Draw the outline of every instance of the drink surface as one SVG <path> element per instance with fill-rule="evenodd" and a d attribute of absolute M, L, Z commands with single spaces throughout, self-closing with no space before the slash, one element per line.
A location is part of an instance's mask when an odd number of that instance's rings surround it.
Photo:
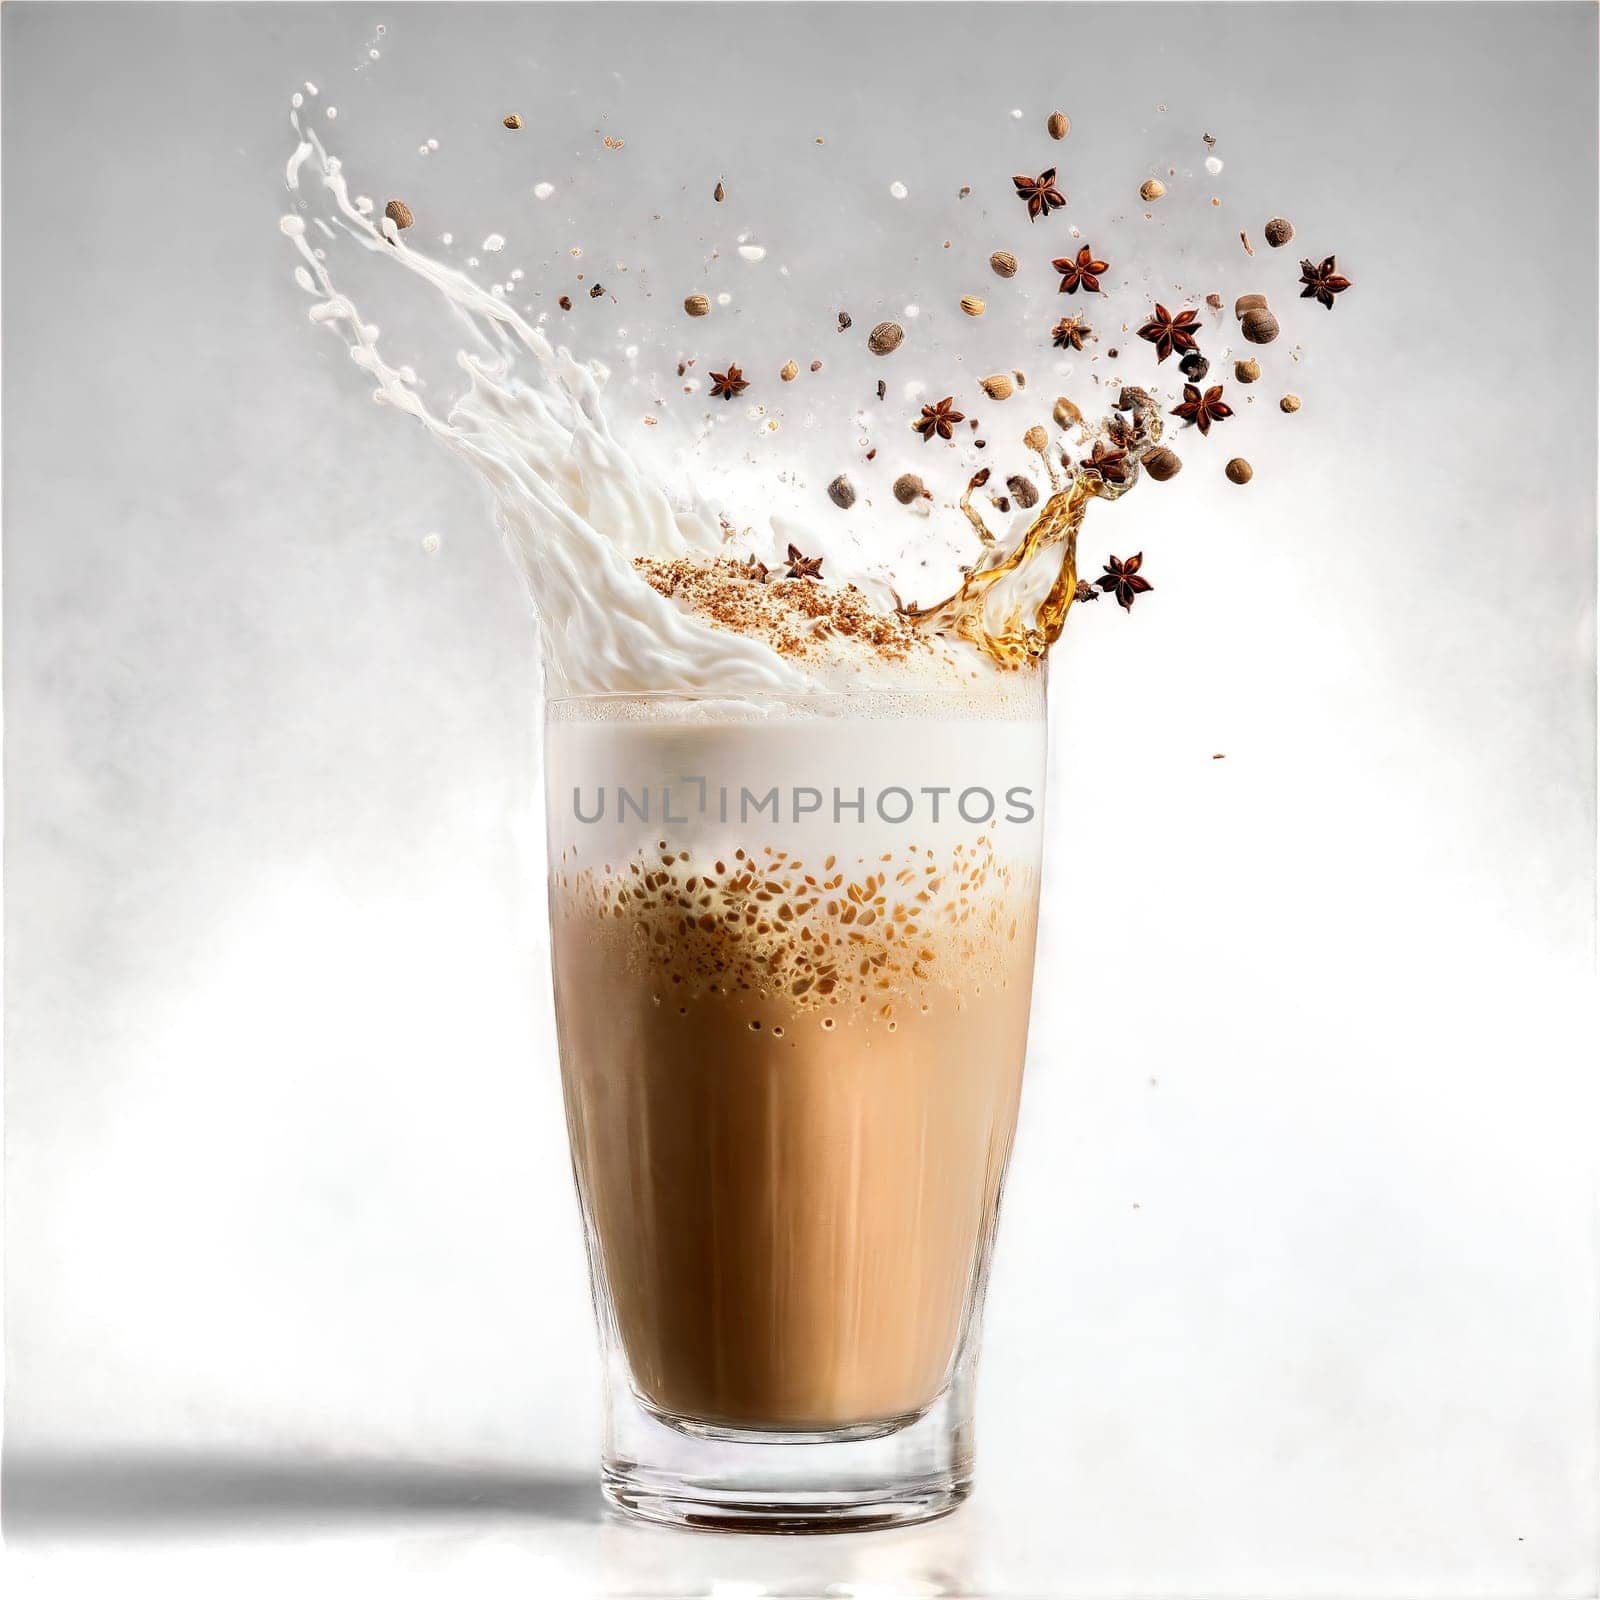
<path fill-rule="evenodd" d="M 1043 740 L 1035 693 L 931 717 L 914 696 L 857 703 L 857 714 L 825 715 L 783 704 L 741 719 L 696 707 L 585 706 L 548 726 L 552 933 L 564 1083 L 575 1163 L 601 1295 L 640 1397 L 668 1417 L 731 1428 L 813 1431 L 895 1420 L 924 1410 L 941 1391 L 960 1347 L 986 1258 L 1016 1116 L 1028 1018 L 1037 903 Z"/>

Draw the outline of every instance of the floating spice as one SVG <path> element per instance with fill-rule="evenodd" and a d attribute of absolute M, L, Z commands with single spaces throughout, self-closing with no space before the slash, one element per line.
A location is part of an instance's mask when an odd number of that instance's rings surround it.
<path fill-rule="evenodd" d="M 1235 361 L 1234 373 L 1237 381 L 1244 384 L 1255 383 L 1261 377 L 1261 369 L 1259 363 L 1251 357 Z"/>
<path fill-rule="evenodd" d="M 1247 484 L 1253 478 L 1253 469 L 1248 461 L 1241 457 L 1237 457 L 1229 460 L 1225 467 L 1225 474 L 1229 481 L 1237 485 Z"/>
<path fill-rule="evenodd" d="M 1302 403 L 1299 397 L 1292 393 L 1287 393 L 1280 399 L 1279 406 L 1281 411 L 1286 414 L 1293 414 L 1301 409 Z"/>
<path fill-rule="evenodd" d="M 980 387 L 987 397 L 996 401 L 1003 401 L 1009 398 L 1014 392 L 1015 387 L 1013 379 L 1008 374 L 994 374 L 980 380 Z"/>
<path fill-rule="evenodd" d="M 749 386 L 737 364 L 729 363 L 726 371 L 722 373 L 711 372 L 712 381 L 711 396 L 731 401 L 744 392 Z"/>
<path fill-rule="evenodd" d="M 1316 265 L 1309 258 L 1301 261 L 1301 281 L 1305 286 L 1302 290 L 1301 298 L 1314 298 L 1331 311 L 1334 304 L 1334 297 L 1351 287 L 1351 281 L 1337 273 L 1335 257 L 1331 255 Z"/>
<path fill-rule="evenodd" d="M 1052 330 L 1052 341 L 1054 346 L 1062 349 L 1071 348 L 1077 351 L 1082 351 L 1084 347 L 1084 340 L 1092 334 L 1092 328 L 1080 318 L 1068 316 L 1061 319 Z"/>
<path fill-rule="evenodd" d="M 908 505 L 921 498 L 931 498 L 921 478 L 915 474 L 907 472 L 899 476 L 893 484 L 893 494 L 899 503 Z"/>
<path fill-rule="evenodd" d="M 410 228 L 414 222 L 413 213 L 404 201 L 397 199 L 390 199 L 386 204 L 384 214 L 400 231 Z"/>
<path fill-rule="evenodd" d="M 780 370 L 780 379 L 785 382 L 792 382 L 798 374 L 798 365 L 792 360 L 788 360 Z"/>
<path fill-rule="evenodd" d="M 1139 574 L 1142 563 L 1142 551 L 1124 560 L 1112 556 L 1104 567 L 1104 574 L 1096 580 L 1101 590 L 1108 593 L 1115 591 L 1118 602 L 1124 609 L 1130 611 L 1138 593 L 1152 592 L 1153 586 Z"/>
<path fill-rule="evenodd" d="M 848 510 L 856 501 L 856 491 L 846 475 L 840 474 L 833 479 L 828 486 L 827 492 L 833 503 L 842 509 Z"/>
<path fill-rule="evenodd" d="M 1019 507 L 1023 509 L 1030 509 L 1039 502 L 1039 493 L 1032 481 L 1025 476 L 1013 475 L 1006 480 L 1008 489 Z"/>
<path fill-rule="evenodd" d="M 1057 109 L 1051 113 L 1047 119 L 1046 124 L 1047 132 L 1051 138 L 1059 141 L 1065 138 L 1070 130 L 1070 122 L 1067 116 Z"/>
<path fill-rule="evenodd" d="M 503 125 L 506 129 L 514 131 L 522 128 L 523 122 L 519 114 L 513 112 L 503 117 Z"/>
<path fill-rule="evenodd" d="M 1169 480 L 1182 470 L 1182 460 L 1170 449 L 1160 445 L 1145 452 L 1140 459 L 1142 466 L 1152 479 L 1163 482 Z"/>
<path fill-rule="evenodd" d="M 1138 331 L 1139 337 L 1155 344 L 1158 363 L 1164 362 L 1173 351 L 1183 352 L 1197 350 L 1198 312 L 1188 307 L 1174 316 L 1161 303 L 1156 303 L 1152 317 Z"/>
<path fill-rule="evenodd" d="M 787 547 L 788 568 L 785 576 L 792 578 L 821 581 L 822 557 L 805 557 L 794 544 L 790 543 Z"/>
<path fill-rule="evenodd" d="M 708 314 L 711 308 L 710 298 L 703 294 L 690 294 L 684 301 L 684 310 L 692 317 L 702 317 Z"/>
<path fill-rule="evenodd" d="M 1056 168 L 1050 168 L 1033 178 L 1015 175 L 1012 179 L 1017 195 L 1025 200 L 1031 221 L 1036 220 L 1041 216 L 1047 216 L 1051 210 L 1064 207 L 1066 200 L 1056 187 Z"/>
<path fill-rule="evenodd" d="M 1093 292 L 1100 291 L 1099 275 L 1108 270 L 1108 262 L 1094 258 L 1091 248 L 1086 245 L 1080 249 L 1075 258 L 1071 257 L 1058 258 L 1052 261 L 1052 267 L 1062 276 L 1058 292 L 1076 294 L 1081 287 Z"/>
<path fill-rule="evenodd" d="M 904 329 L 899 323 L 884 320 L 872 328 L 868 338 L 868 348 L 873 354 L 881 356 L 891 353 L 898 348 L 904 338 Z"/>
<path fill-rule="evenodd" d="M 1223 389 L 1221 385 L 1213 386 L 1202 393 L 1195 385 L 1186 383 L 1183 388 L 1183 402 L 1170 413 L 1194 424 L 1203 436 L 1208 434 L 1213 423 L 1233 416 L 1232 408 L 1222 401 Z"/>
<path fill-rule="evenodd" d="M 945 440 L 953 439 L 954 426 L 965 420 L 965 415 L 953 408 L 953 396 L 947 396 L 933 404 L 922 406 L 920 418 L 912 423 L 913 429 L 921 434 L 926 443 L 936 436 Z"/>
<path fill-rule="evenodd" d="M 1154 202 L 1164 197 L 1167 192 L 1165 185 L 1158 178 L 1149 178 L 1141 185 L 1139 193 L 1142 199 L 1148 202 Z"/>
<path fill-rule="evenodd" d="M 1264 235 L 1269 246 L 1277 249 L 1290 242 L 1294 236 L 1294 229 L 1290 220 L 1276 216 L 1265 225 Z"/>
<path fill-rule="evenodd" d="M 968 295 L 961 298 L 959 304 L 962 311 L 970 317 L 979 317 L 983 315 L 987 306 L 981 297 Z"/>
<path fill-rule="evenodd" d="M 720 179 L 714 187 L 713 198 L 715 202 L 720 203 L 725 199 L 726 190 L 723 183 Z"/>
<path fill-rule="evenodd" d="M 1014 277 L 1019 269 L 1016 257 L 1008 251 L 995 251 L 989 258 L 991 267 L 997 276 L 1007 279 Z"/>

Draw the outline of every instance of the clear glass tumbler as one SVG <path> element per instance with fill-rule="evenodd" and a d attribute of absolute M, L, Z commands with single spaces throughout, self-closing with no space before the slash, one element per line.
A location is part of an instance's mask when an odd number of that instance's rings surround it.
<path fill-rule="evenodd" d="M 603 1491 L 618 1508 L 662 1523 L 720 1529 L 823 1532 L 916 1522 L 953 1509 L 971 1488 L 973 1385 L 987 1267 L 1015 1124 L 1027 1034 L 1039 886 L 1045 736 L 1043 675 L 1029 672 L 959 693 L 863 692 L 718 698 L 663 694 L 550 700 L 545 721 L 552 945 L 564 1095 L 607 1377 Z"/>

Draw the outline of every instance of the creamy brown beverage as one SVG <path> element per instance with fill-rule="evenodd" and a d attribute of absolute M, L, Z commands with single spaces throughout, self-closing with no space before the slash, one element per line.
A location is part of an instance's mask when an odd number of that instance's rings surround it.
<path fill-rule="evenodd" d="M 551 907 L 557 1014 L 573 1154 L 598 1279 L 638 1397 L 661 1417 L 691 1425 L 770 1432 L 823 1432 L 899 1422 L 925 1411 L 947 1384 L 981 1285 L 1016 1118 L 1029 1011 L 1038 886 L 1042 685 L 995 683 L 986 690 L 817 696 L 749 703 L 639 698 L 556 702 L 547 731 L 551 828 Z"/>
<path fill-rule="evenodd" d="M 795 855 L 776 842 L 734 847 L 724 861 L 661 839 L 607 870 L 554 871 L 552 921 L 558 1019 L 575 1164 L 619 1336 L 640 1398 L 666 1417 L 731 1428 L 820 1431 L 905 1419 L 926 1409 L 948 1380 L 975 1279 L 983 1269 L 1015 1123 L 1031 994 L 1036 878 L 1000 856 L 981 828 L 969 843 Z M 799 723 L 794 740 L 828 738 L 828 728 Z"/>

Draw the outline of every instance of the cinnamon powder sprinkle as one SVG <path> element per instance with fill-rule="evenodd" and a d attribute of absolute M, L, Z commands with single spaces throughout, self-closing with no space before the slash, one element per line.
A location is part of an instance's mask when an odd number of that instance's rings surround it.
<path fill-rule="evenodd" d="M 676 600 L 714 627 L 761 638 L 782 656 L 803 659 L 825 655 L 829 639 L 853 640 L 888 661 L 900 661 L 928 647 L 926 641 L 904 617 L 876 610 L 856 588 L 778 576 L 775 569 L 767 583 L 757 582 L 740 562 L 724 557 L 707 562 L 678 558 L 671 561 L 641 557 L 634 559 L 635 570 L 661 595 Z"/>

